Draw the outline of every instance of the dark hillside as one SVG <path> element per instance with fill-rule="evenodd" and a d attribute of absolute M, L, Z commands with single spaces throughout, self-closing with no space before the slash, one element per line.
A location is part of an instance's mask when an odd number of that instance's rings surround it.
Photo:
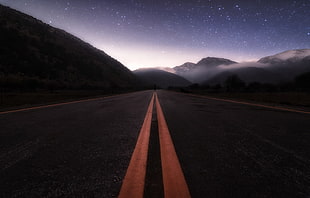
<path fill-rule="evenodd" d="M 0 69 L 1 85 L 6 89 L 25 89 L 50 88 L 54 89 L 65 88 L 98 88 L 103 89 L 132 87 L 136 85 L 136 77 L 125 67 L 120 63 L 103 52 L 95 48 L 72 35 L 64 31 L 50 26 L 32 17 L 22 13 L 0 5 Z"/>
<path fill-rule="evenodd" d="M 134 70 L 134 74 L 140 78 L 141 80 L 142 81 L 151 86 L 155 85 L 160 88 L 177 87 L 186 87 L 190 85 L 192 83 L 190 82 L 184 78 L 175 74 L 157 69 L 140 69 L 135 71 Z"/>

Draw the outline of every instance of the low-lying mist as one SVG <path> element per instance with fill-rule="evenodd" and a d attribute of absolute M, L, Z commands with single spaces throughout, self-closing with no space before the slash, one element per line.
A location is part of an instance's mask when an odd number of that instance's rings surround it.
<path fill-rule="evenodd" d="M 274 55 L 265 57 L 256 62 L 245 62 L 237 63 L 228 59 L 208 57 L 203 59 L 196 64 L 192 63 L 186 63 L 180 66 L 174 67 L 174 73 L 175 73 L 187 79 L 193 83 L 204 84 L 210 84 L 223 83 L 228 76 L 233 75 L 237 75 L 241 79 L 247 83 L 251 82 L 272 83 L 277 83 L 291 81 L 298 75 L 310 71 L 310 49 L 305 49 L 301 50 L 291 50 Z"/>

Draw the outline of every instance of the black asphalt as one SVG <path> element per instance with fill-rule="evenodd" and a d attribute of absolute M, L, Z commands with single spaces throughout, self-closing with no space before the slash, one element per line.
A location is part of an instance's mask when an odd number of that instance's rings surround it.
<path fill-rule="evenodd" d="M 153 91 L 148 92 L 141 92 L 92 101 L 15 113 L 0 115 L 0 197 L 100 197 L 113 197 L 117 196 L 139 133 Z"/>
<path fill-rule="evenodd" d="M 212 197 L 310 197 L 310 115 L 218 101 L 183 94 L 164 91 L 157 91 L 178 156 L 192 196 L 197 198 Z M 0 115 L 0 197 L 115 197 L 118 193 L 137 139 L 138 133 L 142 125 L 146 111 L 152 95 L 152 91 L 146 91 L 117 96 L 91 101 Z M 158 148 L 157 142 L 151 139 L 151 148 Z M 158 152 L 150 151 L 150 154 L 158 155 Z M 154 133 L 150 138 L 159 138 Z M 157 128 L 152 121 L 152 129 Z"/>
<path fill-rule="evenodd" d="M 192 197 L 221 197 L 291 197 L 310 197 L 310 115 L 283 111 L 218 101 L 176 93 L 160 91 L 158 94 L 178 156 L 190 189 Z"/>

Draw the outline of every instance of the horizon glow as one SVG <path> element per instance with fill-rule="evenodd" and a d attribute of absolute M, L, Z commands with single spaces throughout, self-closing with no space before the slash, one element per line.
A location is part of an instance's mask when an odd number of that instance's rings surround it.
<path fill-rule="evenodd" d="M 75 0 L 15 0 L 0 0 L 0 3 L 21 11 L 55 27 L 62 29 L 78 37 L 96 47 L 122 63 L 131 70 L 143 67 L 172 67 L 180 65 L 186 62 L 196 62 L 205 57 L 217 57 L 230 59 L 237 62 L 255 61 L 263 57 L 289 50 L 310 48 L 310 26 L 309 22 L 310 14 L 310 3 L 306 0 L 295 1 L 291 0 L 284 1 L 280 3 L 276 0 L 255 0 L 250 2 L 245 0 L 232 1 L 224 0 L 210 0 L 204 1 L 200 0 L 168 1 L 159 0 L 155 2 L 138 0 L 91 0 L 87 1 Z"/>

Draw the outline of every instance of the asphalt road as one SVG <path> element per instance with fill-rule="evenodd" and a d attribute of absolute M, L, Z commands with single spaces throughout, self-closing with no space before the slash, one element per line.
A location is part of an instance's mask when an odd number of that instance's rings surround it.
<path fill-rule="evenodd" d="M 182 168 L 186 178 L 192 197 L 230 197 L 310 197 L 310 115 L 277 110 L 213 100 L 168 92 L 159 92 L 158 94 Z"/>
<path fill-rule="evenodd" d="M 113 197 L 117 196 L 139 133 L 140 128 L 143 122 L 147 107 L 152 95 L 152 92 L 141 92 L 118 96 L 92 101 L 26 111 L 0 115 L 0 197 L 100 197 Z"/>
<path fill-rule="evenodd" d="M 174 145 L 192 197 L 310 197 L 310 114 L 304 114 L 213 100 L 176 93 L 163 91 L 157 91 L 159 100 L 163 110 Z M 142 125 L 146 111 L 152 95 L 152 91 L 146 91 L 83 102 L 5 114 L 0 114 L 0 197 L 116 197 L 119 191 Z M 151 133 L 150 148 L 159 148 L 155 140 L 158 136 Z M 158 152 L 150 151 L 149 153 L 158 156 Z M 148 156 L 153 160 L 159 157 Z M 152 126 L 152 133 L 157 127 Z M 157 122 L 152 121 L 152 125 Z"/>

